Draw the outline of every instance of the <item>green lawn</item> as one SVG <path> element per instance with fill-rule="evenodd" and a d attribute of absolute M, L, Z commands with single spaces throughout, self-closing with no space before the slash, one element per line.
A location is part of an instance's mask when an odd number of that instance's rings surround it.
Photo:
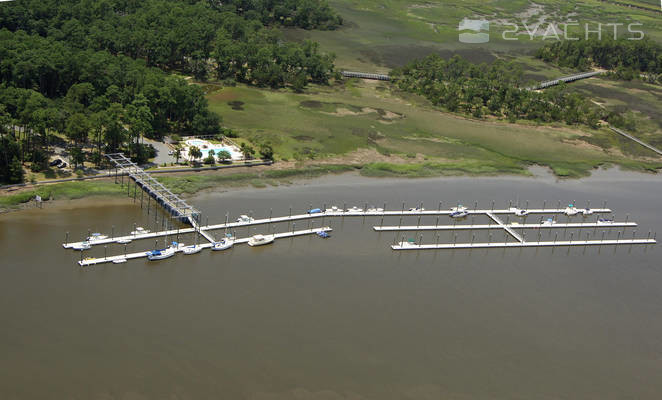
<path fill-rule="evenodd" d="M 510 173 L 523 171 L 532 163 L 551 166 L 559 175 L 577 176 L 584 174 L 592 168 L 607 163 L 619 163 L 643 169 L 659 166 L 603 150 L 598 143 L 589 144 L 592 137 L 613 136 L 609 131 L 584 131 L 562 125 L 555 127 L 541 127 L 533 125 L 471 120 L 440 112 L 419 97 L 395 92 L 388 83 L 357 81 L 331 87 L 312 86 L 306 93 L 297 94 L 287 90 L 268 90 L 240 86 L 223 88 L 208 95 L 212 110 L 222 115 L 225 124 L 253 143 L 270 143 L 275 150 L 277 159 L 297 160 L 316 159 L 347 154 L 357 149 L 369 148 L 391 158 L 377 160 L 365 159 L 364 164 L 380 161 L 388 164 L 409 163 L 428 164 L 421 174 L 404 171 L 411 175 L 427 175 L 444 168 L 471 173 L 481 173 L 480 163 L 488 167 L 482 173 Z M 240 110 L 227 103 L 237 101 L 243 102 Z M 389 170 L 380 164 L 379 172 Z"/>

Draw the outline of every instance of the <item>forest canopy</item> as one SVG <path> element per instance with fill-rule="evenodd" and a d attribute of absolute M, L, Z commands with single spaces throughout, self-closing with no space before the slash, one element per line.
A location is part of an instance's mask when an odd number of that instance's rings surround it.
<path fill-rule="evenodd" d="M 238 81 L 260 86 L 304 88 L 309 82 L 324 84 L 333 76 L 333 55 L 319 53 L 316 42 L 286 43 L 281 38 L 278 26 L 294 26 L 306 29 L 335 29 L 343 20 L 322 0 L 289 0 L 277 2 L 272 0 L 229 1 L 153 0 L 23 0 L 2 4 L 0 10 L 0 182 L 20 182 L 24 178 L 20 166 L 29 163 L 32 170 L 37 172 L 46 168 L 52 144 L 63 137 L 67 140 L 73 162 L 85 161 L 84 146 L 96 149 L 89 157 L 98 164 L 104 151 L 125 151 L 140 163 L 150 156 L 139 139 L 145 136 L 159 138 L 168 133 L 195 134 L 214 134 L 220 131 L 220 118 L 210 112 L 201 86 L 193 84 L 171 72 L 190 74 L 201 80 L 212 78 Z"/>

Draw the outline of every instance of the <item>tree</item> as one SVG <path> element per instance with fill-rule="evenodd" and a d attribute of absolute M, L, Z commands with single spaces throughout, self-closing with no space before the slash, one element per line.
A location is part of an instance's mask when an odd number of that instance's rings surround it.
<path fill-rule="evenodd" d="M 240 147 L 240 151 L 241 151 L 245 160 L 248 160 L 252 159 L 253 155 L 254 155 L 255 151 L 253 147 L 245 143 L 241 143 Z"/>
<path fill-rule="evenodd" d="M 269 144 L 265 144 L 260 147 L 260 154 L 262 159 L 267 160 L 273 160 L 274 153 L 272 148 Z"/>
<path fill-rule="evenodd" d="M 87 139 L 91 127 L 89 119 L 85 115 L 81 113 L 76 113 L 69 117 L 67 121 L 66 128 L 66 134 L 69 139 L 76 143 L 84 143 Z"/>
<path fill-rule="evenodd" d="M 81 147 L 76 146 L 71 149 L 70 153 L 70 157 L 71 163 L 72 161 L 74 165 L 74 169 L 77 169 L 80 164 L 81 166 L 84 162 L 86 157 Z"/>
<path fill-rule="evenodd" d="M 214 156 L 215 154 L 214 150 L 209 150 L 208 153 L 207 157 L 203 160 L 205 164 L 214 165 L 216 160 Z"/>
<path fill-rule="evenodd" d="M 179 164 L 179 160 L 181 156 L 182 152 L 182 147 L 179 145 L 177 145 L 174 150 L 173 155 L 174 155 L 176 159 L 176 163 Z"/>
<path fill-rule="evenodd" d="M 218 159 L 222 162 L 224 162 L 227 160 L 231 159 L 231 157 L 232 157 L 230 152 L 226 150 L 220 150 L 217 155 Z"/>
<path fill-rule="evenodd" d="M 190 146 L 188 152 L 190 159 L 190 161 L 193 161 L 198 159 L 202 157 L 202 153 L 200 149 L 196 146 Z"/>
<path fill-rule="evenodd" d="M 8 179 L 9 183 L 22 183 L 24 179 L 24 173 L 22 165 L 17 156 L 14 156 L 9 167 L 9 175 Z"/>

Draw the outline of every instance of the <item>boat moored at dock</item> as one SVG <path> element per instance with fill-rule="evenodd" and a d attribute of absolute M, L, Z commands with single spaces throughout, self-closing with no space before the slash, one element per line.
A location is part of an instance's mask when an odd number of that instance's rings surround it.
<path fill-rule="evenodd" d="M 248 242 L 248 245 L 253 247 L 255 246 L 259 246 L 268 244 L 273 243 L 275 238 L 274 235 L 266 235 L 258 234 L 251 237 Z"/>

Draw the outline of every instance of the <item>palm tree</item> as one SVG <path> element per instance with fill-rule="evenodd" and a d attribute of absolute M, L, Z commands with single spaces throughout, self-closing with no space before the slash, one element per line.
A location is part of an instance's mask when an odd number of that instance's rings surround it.
<path fill-rule="evenodd" d="M 201 156 L 202 158 L 202 153 L 200 149 L 196 146 L 191 146 L 188 151 L 189 155 L 192 159 L 191 161 L 199 159 Z"/>

